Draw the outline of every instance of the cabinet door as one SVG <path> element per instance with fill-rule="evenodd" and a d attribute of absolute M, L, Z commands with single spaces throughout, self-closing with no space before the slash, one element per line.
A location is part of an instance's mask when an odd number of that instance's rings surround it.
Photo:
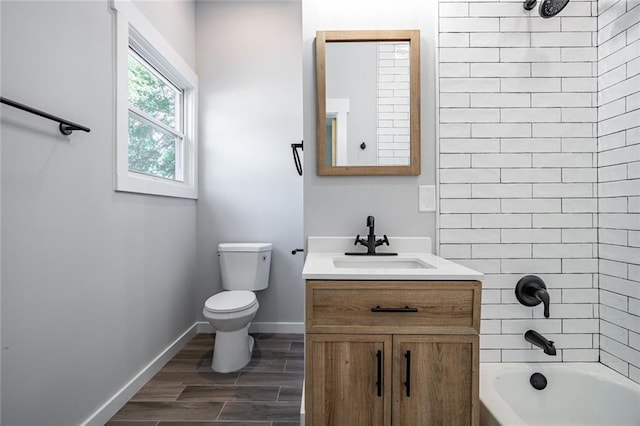
<path fill-rule="evenodd" d="M 307 425 L 331 426 L 390 425 L 391 415 L 391 375 L 392 353 L 391 349 L 392 339 L 390 335 L 352 335 L 306 334 L 306 395 L 305 408 L 312 421 L 307 421 Z"/>
<path fill-rule="evenodd" d="M 470 425 L 477 426 L 479 421 L 478 336 L 467 335 L 399 336 L 394 336 L 393 425 L 455 425 L 459 426 Z"/>

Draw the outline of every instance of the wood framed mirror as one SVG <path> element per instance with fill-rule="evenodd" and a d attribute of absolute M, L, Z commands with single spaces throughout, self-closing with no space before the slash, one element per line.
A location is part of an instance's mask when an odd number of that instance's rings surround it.
<path fill-rule="evenodd" d="M 420 175 L 420 30 L 372 30 L 368 31 L 317 31 L 316 37 L 317 141 L 317 174 L 321 176 L 332 175 Z"/>

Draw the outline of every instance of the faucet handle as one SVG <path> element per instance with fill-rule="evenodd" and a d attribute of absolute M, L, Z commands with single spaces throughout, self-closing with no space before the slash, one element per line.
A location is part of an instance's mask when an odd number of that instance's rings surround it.
<path fill-rule="evenodd" d="M 543 303 L 544 309 L 544 314 L 545 318 L 549 318 L 550 314 L 549 312 L 550 298 L 548 293 L 546 289 L 544 288 L 540 288 L 533 293 L 536 298 Z"/>
<path fill-rule="evenodd" d="M 385 244 L 388 246 L 389 246 L 389 241 L 386 235 L 383 235 L 383 238 L 377 239 L 375 242 L 375 247 Z"/>
<path fill-rule="evenodd" d="M 546 285 L 542 279 L 534 275 L 527 275 L 519 280 L 515 289 L 515 295 L 519 302 L 525 306 L 536 306 L 542 302 L 544 306 L 544 316 L 549 319 L 549 311 L 550 299 Z"/>
<path fill-rule="evenodd" d="M 354 242 L 354 246 L 357 246 L 360 241 L 360 236 L 358 233 L 357 235 Z"/>

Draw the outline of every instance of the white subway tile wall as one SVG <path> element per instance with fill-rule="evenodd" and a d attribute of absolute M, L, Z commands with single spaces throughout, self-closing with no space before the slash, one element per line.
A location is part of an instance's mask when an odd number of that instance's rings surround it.
<path fill-rule="evenodd" d="M 409 111 L 410 91 L 409 75 L 410 71 L 409 64 L 409 42 L 383 42 L 378 44 L 377 55 L 378 66 L 377 85 L 378 83 L 377 110 L 378 125 L 377 134 L 377 157 L 378 165 L 409 165 L 410 159 L 410 115 Z"/>
<path fill-rule="evenodd" d="M 599 235 L 600 358 L 603 363 L 640 383 L 640 187 L 640 93 L 640 2 L 633 0 L 599 0 L 598 5 L 598 134 L 599 138 L 598 155 Z"/>
<path fill-rule="evenodd" d="M 440 253 L 485 273 L 480 344 L 482 362 L 541 361 L 597 361 L 599 356 L 597 204 L 597 179 L 598 81 L 598 29 L 597 2 L 572 0 L 562 13 L 551 19 L 541 19 L 536 10 L 525 12 L 521 2 L 441 0 L 439 24 L 439 113 Z M 547 284 L 551 296 L 550 319 L 543 318 L 542 305 L 533 308 L 520 305 L 514 294 L 515 285 L 521 277 L 529 274 L 539 275 Z M 523 333 L 531 327 L 557 343 L 558 355 L 552 358 L 524 340 Z M 600 125 L 606 129 L 627 125 L 635 119 L 633 114 L 622 119 L 623 105 L 612 105 L 609 110 L 611 121 Z M 619 73 L 607 77 L 610 84 L 605 96 L 618 100 L 620 77 Z M 628 143 L 616 139 L 607 144 L 614 149 L 629 149 Z M 622 183 L 608 187 L 615 194 L 629 189 Z M 610 60 L 609 70 L 621 66 Z M 619 40 L 612 48 L 625 49 Z M 612 153 L 611 165 L 617 164 L 616 155 Z M 626 259 L 634 253 L 617 253 Z M 630 154 L 620 153 L 621 158 L 628 159 Z M 625 59 L 633 55 L 626 53 L 620 56 Z"/>

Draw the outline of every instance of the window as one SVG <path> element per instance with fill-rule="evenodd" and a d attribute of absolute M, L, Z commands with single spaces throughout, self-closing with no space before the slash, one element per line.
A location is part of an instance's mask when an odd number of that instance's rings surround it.
<path fill-rule="evenodd" d="M 116 175 L 115 180 L 116 190 L 189 198 L 197 198 L 197 176 L 196 113 L 197 79 L 196 75 L 130 1 L 114 1 L 117 23 L 117 95 Z"/>
<path fill-rule="evenodd" d="M 128 170 L 168 179 L 183 180 L 180 166 L 181 148 L 183 144 L 184 136 L 181 130 L 182 126 L 182 105 L 183 91 L 167 80 L 130 47 L 128 62 L 128 98 L 129 102 L 128 127 Z"/>

